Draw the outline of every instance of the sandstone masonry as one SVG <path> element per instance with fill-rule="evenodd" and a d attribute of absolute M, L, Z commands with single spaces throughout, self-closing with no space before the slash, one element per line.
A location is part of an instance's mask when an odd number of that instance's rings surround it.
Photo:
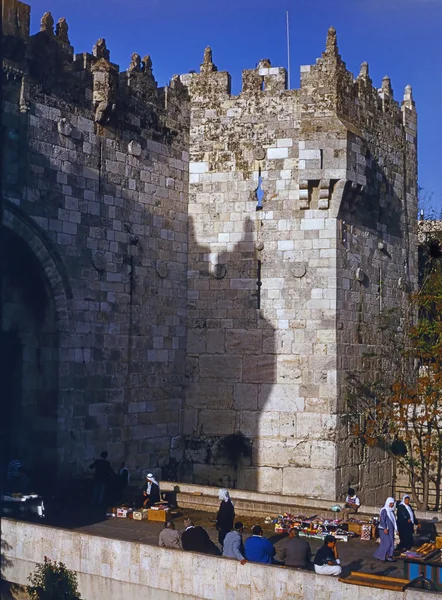
<path fill-rule="evenodd" d="M 200 72 L 174 77 L 167 88 L 157 89 L 150 58 L 134 54 L 129 68 L 120 74 L 102 38 L 91 53 L 73 54 L 66 21 L 61 18 L 54 32 L 52 15 L 44 15 L 41 32 L 29 37 L 29 6 L 10 0 L 4 3 L 4 65 L 5 177 L 3 222 L 9 248 L 16 246 L 37 258 L 41 275 L 43 318 L 34 317 L 19 282 L 14 269 L 5 276 L 3 332 L 33 350 L 20 353 L 10 372 L 25 364 L 32 375 L 18 387 L 16 374 L 8 385 L 27 409 L 17 423 L 17 453 L 23 436 L 46 441 L 46 459 L 80 474 L 89 460 L 106 447 L 114 459 L 126 458 L 132 468 L 158 468 L 166 478 L 334 499 L 351 483 L 379 503 L 390 483 L 390 465 L 380 453 L 365 454 L 351 446 L 344 423 L 346 372 L 361 369 L 363 353 L 376 347 L 375 327 L 382 312 L 402 305 L 417 280 L 417 206 L 416 111 L 409 86 L 399 107 L 387 77 L 379 91 L 373 87 L 365 62 L 355 80 L 338 53 L 335 29 L 329 29 L 325 51 L 315 65 L 301 67 L 301 89 L 286 90 L 286 72 L 266 59 L 243 73 L 242 92 L 232 97 L 229 73 L 218 71 L 207 47 Z M 35 366 L 43 349 L 45 357 L 43 375 Z M 50 409 L 41 409 L 50 387 Z"/>

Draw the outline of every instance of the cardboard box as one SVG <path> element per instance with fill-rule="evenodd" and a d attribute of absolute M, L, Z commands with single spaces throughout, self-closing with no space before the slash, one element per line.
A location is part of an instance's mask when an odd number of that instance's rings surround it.
<path fill-rule="evenodd" d="M 133 512 L 133 519 L 136 520 L 144 520 L 148 519 L 148 509 L 142 509 Z"/>
<path fill-rule="evenodd" d="M 371 528 L 371 537 L 375 539 L 375 535 L 376 527 L 367 523 L 360 523 L 348 522 L 348 531 L 351 532 L 355 533 L 360 536 L 362 537 L 364 532 L 363 529 L 364 528 L 368 526 Z"/>
<path fill-rule="evenodd" d="M 120 518 L 128 518 L 131 513 L 133 513 L 133 509 L 132 508 L 124 507 L 121 507 L 117 508 L 117 517 Z"/>
<path fill-rule="evenodd" d="M 169 513 L 169 509 L 164 509 L 158 510 L 152 509 L 148 509 L 148 520 L 166 523 Z"/>

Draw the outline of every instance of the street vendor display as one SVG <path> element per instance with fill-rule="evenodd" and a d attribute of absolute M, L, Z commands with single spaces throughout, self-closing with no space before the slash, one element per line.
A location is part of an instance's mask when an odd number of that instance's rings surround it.
<path fill-rule="evenodd" d="M 308 517 L 305 515 L 295 515 L 286 512 L 272 520 L 275 525 L 275 533 L 287 533 L 293 528 L 298 529 L 300 537 L 307 537 L 319 539 L 323 539 L 327 534 L 333 534 L 338 540 L 345 541 L 360 535 L 360 540 L 369 540 L 375 536 L 376 526 L 376 519 L 372 519 L 367 521 L 352 519 L 346 524 L 340 519 L 328 519 L 315 515 Z"/>
<path fill-rule="evenodd" d="M 342 541 L 348 541 L 349 537 L 353 537 L 356 535 L 347 531 L 341 527 L 342 521 L 338 519 L 333 520 L 325 519 L 317 515 L 310 517 L 303 515 L 293 515 L 290 513 L 284 513 L 273 520 L 276 533 L 284 533 L 293 528 L 298 529 L 300 537 L 306 537 L 320 539 L 324 539 L 326 535 L 331 533 L 338 539 Z"/>
<path fill-rule="evenodd" d="M 432 581 L 438 591 L 442 591 L 442 554 L 440 549 L 438 549 L 434 543 L 425 543 L 414 551 L 406 551 L 400 555 L 404 562 L 404 577 L 412 580 L 420 576 L 423 576 Z"/>
<path fill-rule="evenodd" d="M 42 518 L 45 516 L 45 510 L 43 498 L 39 495 L 34 493 L 27 494 L 7 492 L 1 495 L 2 511 L 3 515 L 18 513 L 16 512 L 35 514 Z"/>

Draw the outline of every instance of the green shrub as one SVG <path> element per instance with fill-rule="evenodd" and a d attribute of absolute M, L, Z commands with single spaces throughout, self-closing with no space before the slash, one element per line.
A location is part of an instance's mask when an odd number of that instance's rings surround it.
<path fill-rule="evenodd" d="M 77 588 L 77 577 L 75 572 L 70 570 L 61 562 L 52 561 L 45 555 L 43 564 L 38 564 L 35 570 L 28 578 L 31 584 L 28 588 L 28 592 L 32 600 L 82 600 Z"/>

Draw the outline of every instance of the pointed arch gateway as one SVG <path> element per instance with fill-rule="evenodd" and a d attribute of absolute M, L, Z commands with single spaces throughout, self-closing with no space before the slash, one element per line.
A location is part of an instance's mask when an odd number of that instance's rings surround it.
<path fill-rule="evenodd" d="M 58 438 L 60 423 L 60 353 L 69 333 L 69 315 L 68 304 L 72 294 L 67 274 L 61 258 L 44 231 L 18 207 L 5 199 L 3 205 L 0 241 L 1 312 L 0 331 L 0 376 L 3 400 L 1 426 L 2 450 L 1 455 L 4 462 L 17 458 L 42 481 L 40 473 L 51 473 L 52 478 L 58 462 L 59 451 Z"/>

